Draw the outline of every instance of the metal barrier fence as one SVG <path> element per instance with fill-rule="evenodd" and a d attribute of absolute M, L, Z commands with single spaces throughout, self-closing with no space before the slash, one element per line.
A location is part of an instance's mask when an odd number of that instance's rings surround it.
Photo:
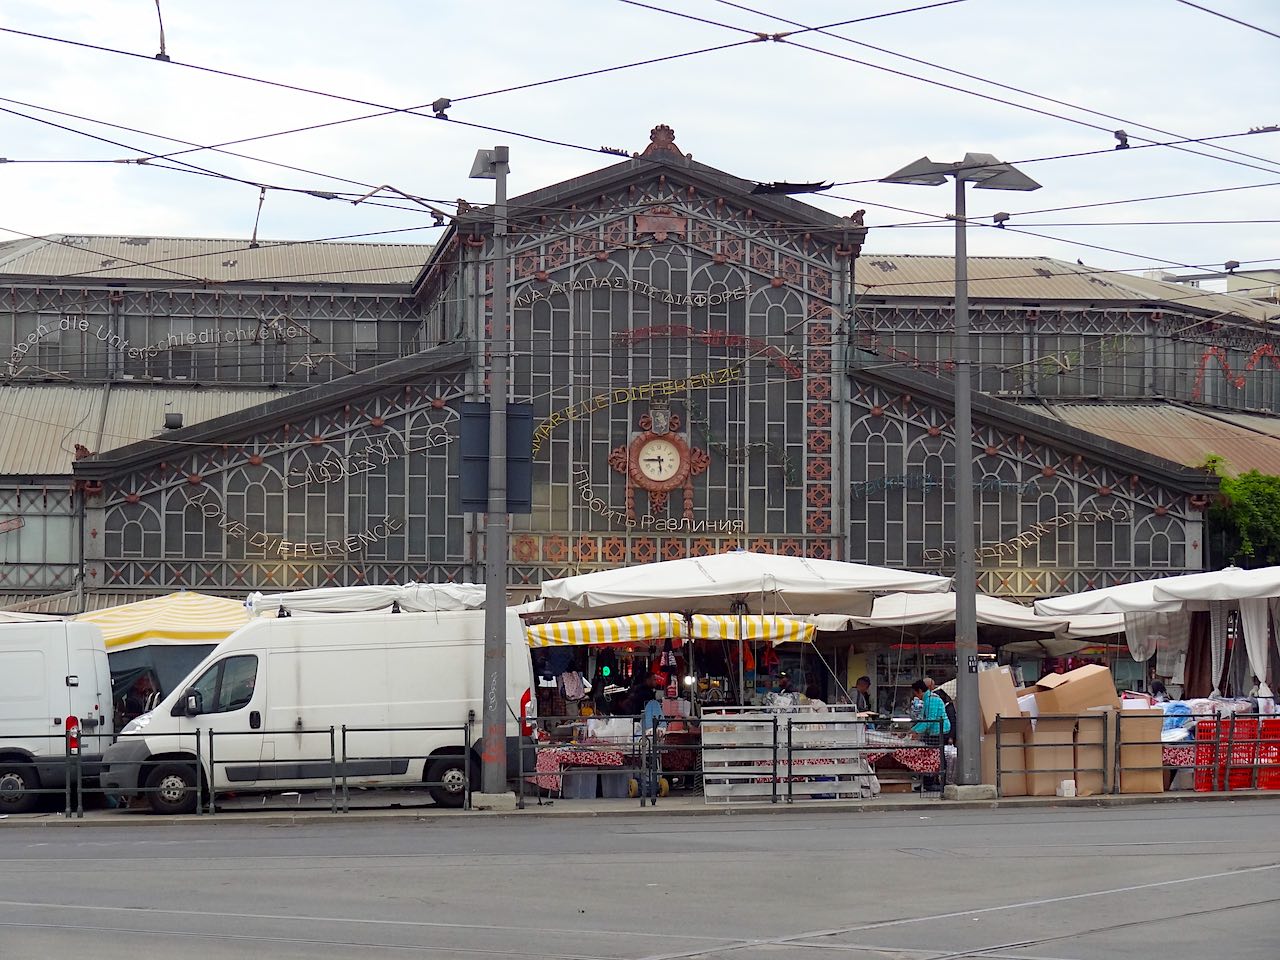
<path fill-rule="evenodd" d="M 62 795 L 64 817 L 83 817 L 85 797 L 138 797 L 167 812 L 215 814 L 220 798 L 243 793 L 280 794 L 265 784 L 312 781 L 304 790 L 317 790 L 315 782 L 327 780 L 329 813 L 349 812 L 351 790 L 401 790 L 421 787 L 450 799 L 442 805 L 470 808 L 473 776 L 478 771 L 471 748 L 474 717 L 455 725 L 342 726 L 305 729 L 225 731 L 200 728 L 188 733 L 165 734 L 165 753 L 117 762 L 129 770 L 127 785 L 108 786 L 99 778 L 104 769 L 100 757 L 113 740 L 105 735 L 66 732 L 39 736 L 0 736 L 0 769 L 0 812 L 26 812 L 44 797 Z M 457 746 L 435 744 L 432 753 L 396 748 L 395 735 L 413 737 L 425 732 L 456 734 Z M 255 742 L 291 743 L 298 746 L 296 758 L 236 748 L 244 736 Z M 409 781 L 404 776 L 420 760 L 424 775 Z M 300 740 L 320 738 L 323 745 L 302 750 Z"/>
<path fill-rule="evenodd" d="M 1280 790 L 1280 715 L 1224 713 L 1170 714 L 1155 709 L 1096 711 L 1080 715 L 1048 715 L 1032 718 L 999 718 L 984 742 L 984 768 L 993 771 L 998 796 L 1053 796 L 1063 781 L 1073 781 L 1076 796 L 1174 791 L 1219 792 L 1250 789 Z M 1192 730 L 1186 739 L 1166 739 L 1164 732 L 1169 723 Z"/>
<path fill-rule="evenodd" d="M 537 803 L 542 804 L 544 794 L 555 794 L 564 799 L 633 798 L 643 807 L 647 799 L 654 806 L 663 790 L 662 756 L 670 748 L 664 745 L 663 720 L 653 720 L 648 729 L 643 729 L 643 716 L 624 715 L 605 718 L 573 716 L 540 716 L 537 720 L 538 729 L 529 741 L 536 755 L 535 770 L 523 769 L 524 750 L 519 751 L 521 764 L 517 805 L 522 807 L 532 786 Z"/>
<path fill-rule="evenodd" d="M 926 729 L 915 740 L 884 730 L 882 721 L 859 719 L 839 710 L 813 711 L 801 707 L 774 709 L 751 707 L 705 708 L 702 718 L 704 796 L 708 803 L 746 801 L 793 802 L 797 799 L 846 799 L 871 797 L 884 788 L 879 773 L 894 765 L 906 777 L 892 782 L 911 792 L 914 778 L 922 777 L 921 793 L 940 795 L 949 772 L 941 720 L 915 723 L 936 728 L 936 734 Z"/>

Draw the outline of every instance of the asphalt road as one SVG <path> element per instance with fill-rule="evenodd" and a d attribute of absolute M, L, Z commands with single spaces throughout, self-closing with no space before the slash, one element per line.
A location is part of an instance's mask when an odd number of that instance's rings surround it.
<path fill-rule="evenodd" d="M 657 808 L 635 816 L 561 819 L 472 817 L 280 826 L 229 822 L 175 825 L 156 822 L 82 828 L 0 824 L 0 956 L 113 960 L 161 954 L 210 958 L 383 958 L 613 960 L 830 960 L 989 958 L 1049 960 L 1271 960 L 1280 955 L 1280 803 L 1265 801 L 1153 807 L 787 815 L 672 816 Z"/>

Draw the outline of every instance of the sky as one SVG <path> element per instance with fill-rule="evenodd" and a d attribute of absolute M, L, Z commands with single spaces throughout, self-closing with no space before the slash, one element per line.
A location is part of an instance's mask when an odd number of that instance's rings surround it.
<path fill-rule="evenodd" d="M 429 201 L 489 201 L 493 183 L 467 179 L 475 150 L 503 143 L 511 148 L 512 197 L 617 162 L 598 147 L 643 150 L 653 125 L 667 123 L 693 158 L 749 180 L 847 182 L 811 202 L 838 214 L 867 209 L 868 253 L 952 253 L 950 190 L 874 182 L 921 156 L 948 161 L 979 151 L 1013 163 L 1043 186 L 1034 193 L 970 191 L 971 224 L 1008 211 L 1007 229 L 969 229 L 971 255 L 1047 256 L 1115 269 L 1196 273 L 1233 261 L 1260 267 L 1280 267 L 1280 133 L 1246 133 L 1280 122 L 1280 39 L 1174 0 L 962 0 L 907 12 L 932 0 L 744 0 L 740 7 L 720 0 L 445 0 L 161 0 L 168 63 L 154 59 L 161 45 L 155 0 L 4 0 L 0 27 L 127 52 L 132 56 L 0 31 L 0 177 L 0 240 L 55 233 L 249 238 L 259 213 L 260 185 L 352 194 L 345 200 L 270 189 L 262 202 L 258 235 L 265 240 L 312 240 L 362 235 L 371 240 L 430 243 L 441 234 L 420 204 L 382 194 L 357 205 L 348 201 L 382 184 Z M 339 124 L 378 108 L 198 70 L 190 64 L 391 107 L 416 107 L 449 97 L 448 121 L 401 112 Z M 1202 6 L 1280 34 L 1280 5 L 1272 0 L 1203 0 Z M 147 164 L 113 162 L 238 140 L 315 124 L 336 125 L 227 147 L 254 160 L 205 150 Z M 483 96 L 504 88 L 730 44 L 735 46 L 593 76 Z M 1034 211 L 1269 183 L 1266 187 L 1055 212 Z M 874 18 L 776 41 L 756 36 L 856 19 Z M 1211 146 L 1142 146 L 1242 133 Z M 1131 149 L 1116 150 L 1116 129 L 1126 130 Z"/>

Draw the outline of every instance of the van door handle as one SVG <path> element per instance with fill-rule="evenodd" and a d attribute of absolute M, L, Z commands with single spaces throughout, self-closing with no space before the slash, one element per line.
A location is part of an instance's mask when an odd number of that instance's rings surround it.
<path fill-rule="evenodd" d="M 259 729 L 261 726 L 261 713 L 255 710 L 250 712 L 249 717 L 249 724 L 252 729 Z"/>

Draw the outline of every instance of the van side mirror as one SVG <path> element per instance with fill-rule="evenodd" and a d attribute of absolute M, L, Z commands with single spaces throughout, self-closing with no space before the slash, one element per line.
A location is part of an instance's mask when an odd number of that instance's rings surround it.
<path fill-rule="evenodd" d="M 200 715 L 203 711 L 202 694 L 198 691 L 188 691 L 184 698 L 184 712 L 187 717 L 194 717 Z"/>

